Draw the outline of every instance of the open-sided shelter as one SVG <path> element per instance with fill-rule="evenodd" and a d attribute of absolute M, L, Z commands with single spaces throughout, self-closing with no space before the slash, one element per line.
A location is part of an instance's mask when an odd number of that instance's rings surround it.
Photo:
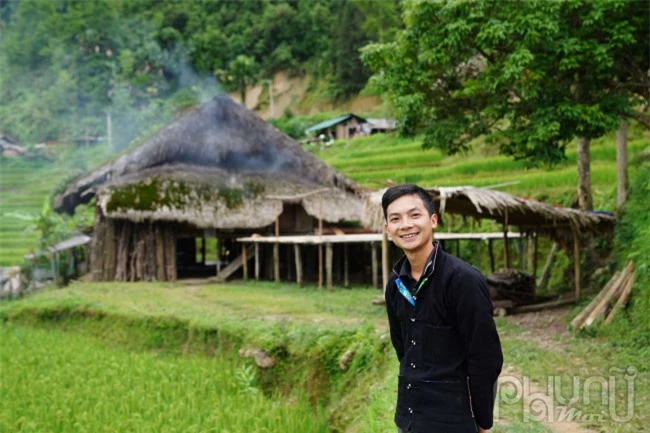
<path fill-rule="evenodd" d="M 591 211 L 586 211 L 554 205 L 509 194 L 498 190 L 468 186 L 458 187 L 435 187 L 425 188 L 436 204 L 437 212 L 443 219 L 446 213 L 459 215 L 468 218 L 493 220 L 503 226 L 503 237 L 505 241 L 504 251 L 506 267 L 509 267 L 508 234 L 509 227 L 517 227 L 520 234 L 532 237 L 536 248 L 538 235 L 547 236 L 566 245 L 573 244 L 575 277 L 575 299 L 579 299 L 581 290 L 580 263 L 580 242 L 581 234 L 598 235 L 612 234 L 614 227 L 615 219 L 610 213 Z M 384 190 L 365 195 L 363 223 L 365 227 L 374 227 L 379 230 L 385 224 L 381 204 L 381 196 Z M 388 279 L 385 271 L 384 280 Z"/>
<path fill-rule="evenodd" d="M 55 197 L 54 208 L 58 211 L 72 212 L 76 205 L 97 197 L 95 229 L 91 258 L 92 278 L 96 280 L 174 280 L 179 272 L 197 265 L 195 240 L 208 233 L 222 240 L 230 249 L 230 262 L 241 252 L 239 244 L 227 240 L 254 234 L 282 234 L 313 233 L 319 225 L 361 220 L 363 205 L 356 184 L 301 148 L 299 144 L 267 123 L 250 111 L 222 95 L 188 112 L 139 146 L 110 163 L 70 183 L 64 192 Z"/>

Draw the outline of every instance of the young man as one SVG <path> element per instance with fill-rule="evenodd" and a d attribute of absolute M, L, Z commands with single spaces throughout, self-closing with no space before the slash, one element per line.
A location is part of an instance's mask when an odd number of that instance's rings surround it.
<path fill-rule="evenodd" d="M 438 242 L 432 242 L 432 234 L 437 225 L 434 203 L 426 191 L 415 185 L 399 185 L 387 189 L 382 198 L 386 234 L 405 254 L 394 266 L 385 293 L 391 340 L 400 361 L 397 404 L 395 418 L 399 433 L 482 433 L 492 427 L 496 383 L 503 361 L 500 341 L 492 315 L 493 310 L 486 282 L 479 271 L 461 260 L 443 251 Z"/>

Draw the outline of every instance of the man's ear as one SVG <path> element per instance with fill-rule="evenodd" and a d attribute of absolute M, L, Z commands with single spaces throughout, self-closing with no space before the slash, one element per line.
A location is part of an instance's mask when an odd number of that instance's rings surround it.
<path fill-rule="evenodd" d="M 437 228 L 438 220 L 437 214 L 433 213 L 430 218 L 431 220 L 432 225 L 432 229 L 436 229 Z"/>
<path fill-rule="evenodd" d="M 392 240 L 390 233 L 388 229 L 388 225 L 386 222 L 384 225 L 384 230 L 386 235 L 389 240 Z"/>

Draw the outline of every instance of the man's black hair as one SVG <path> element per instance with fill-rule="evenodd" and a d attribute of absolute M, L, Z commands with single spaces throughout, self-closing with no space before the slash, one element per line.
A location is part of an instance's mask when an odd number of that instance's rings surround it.
<path fill-rule="evenodd" d="M 413 184 L 402 184 L 391 187 L 385 191 L 382 197 L 382 206 L 385 219 L 387 219 L 387 207 L 394 201 L 405 195 L 415 195 L 421 199 L 430 216 L 435 213 L 435 203 L 427 192 L 422 188 Z"/>

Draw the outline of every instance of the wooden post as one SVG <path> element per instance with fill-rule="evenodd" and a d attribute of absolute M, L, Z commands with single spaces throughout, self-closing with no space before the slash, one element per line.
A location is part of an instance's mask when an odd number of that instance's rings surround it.
<path fill-rule="evenodd" d="M 322 290 L 323 284 L 323 254 L 322 243 L 319 243 L 318 248 L 318 286 L 319 290 Z M 322 237 L 322 230 L 323 228 L 322 219 L 318 219 L 319 231 L 319 236 Z"/>
<path fill-rule="evenodd" d="M 537 258 L 538 254 L 538 232 L 536 231 L 534 235 L 534 243 L 533 264 L 533 275 L 536 281 L 537 276 L 537 272 L 538 262 Z"/>
<path fill-rule="evenodd" d="M 202 238 L 201 250 L 202 256 L 202 264 L 205 265 L 206 259 L 206 240 L 205 233 L 203 233 Z"/>
<path fill-rule="evenodd" d="M 242 243 L 242 261 L 243 275 L 243 279 L 246 280 L 248 279 L 248 260 L 247 253 L 246 248 L 247 250 L 247 245 L 244 243 Z"/>
<path fill-rule="evenodd" d="M 255 242 L 254 247 L 254 266 L 255 280 L 259 282 L 260 268 L 259 247 L 259 243 Z"/>
<path fill-rule="evenodd" d="M 55 261 L 55 255 L 53 252 L 50 256 L 50 260 L 52 275 L 55 286 L 58 286 L 58 278 L 56 266 Z"/>
<path fill-rule="evenodd" d="M 537 285 L 539 289 L 543 289 L 547 288 L 550 278 L 551 270 L 559 248 L 559 247 L 556 241 L 552 246 L 547 257 L 543 271 L 539 281 Z"/>
<path fill-rule="evenodd" d="M 527 234 L 525 240 L 525 245 L 526 263 L 525 270 L 532 273 L 534 256 L 533 243 L 532 235 Z"/>
<path fill-rule="evenodd" d="M 372 282 L 373 288 L 379 288 L 378 285 L 378 270 L 377 249 L 377 245 L 374 241 L 370 244 L 371 246 L 371 253 L 372 275 Z"/>
<path fill-rule="evenodd" d="M 505 266 L 506 268 L 510 268 L 509 252 L 508 235 L 508 218 L 507 207 L 505 210 L 505 219 L 503 228 L 504 240 L 504 256 Z"/>
<path fill-rule="evenodd" d="M 301 286 L 303 283 L 303 272 L 301 255 L 300 246 L 299 244 L 294 244 L 295 265 L 296 267 L 296 283 Z"/>
<path fill-rule="evenodd" d="M 521 237 L 517 239 L 515 239 L 516 244 L 519 255 L 519 267 L 521 271 L 525 271 L 526 267 L 525 254 L 525 249 L 524 242 Z"/>
<path fill-rule="evenodd" d="M 344 265 L 343 263 L 344 271 L 344 287 L 349 287 L 349 251 L 348 244 L 344 242 L 343 248 L 344 246 Z"/>
<path fill-rule="evenodd" d="M 276 283 L 280 283 L 280 273 L 279 244 L 278 240 L 279 234 L 279 216 L 275 222 L 275 235 L 276 239 L 274 243 L 273 253 L 274 271 L 274 279 Z"/>
<path fill-rule="evenodd" d="M 574 254 L 574 264 L 575 286 L 575 300 L 578 301 L 581 295 L 581 286 L 580 259 L 580 254 L 579 235 L 576 229 L 574 227 L 573 232 Z"/>
<path fill-rule="evenodd" d="M 388 279 L 389 271 L 388 272 L 389 264 L 389 247 L 387 235 L 384 231 L 382 239 L 382 279 L 384 291 L 388 283 Z"/>
<path fill-rule="evenodd" d="M 494 273 L 495 271 L 495 263 L 493 247 L 493 243 L 492 239 L 488 239 L 488 247 L 490 260 L 491 272 Z"/>
<path fill-rule="evenodd" d="M 287 248 L 285 248 L 286 256 L 286 281 L 291 281 L 293 278 L 292 271 L 292 267 L 290 266 L 291 260 L 291 250 L 292 249 L 287 246 Z"/>
<path fill-rule="evenodd" d="M 326 243 L 326 258 L 325 262 L 326 270 L 326 283 L 328 290 L 332 290 L 333 281 L 332 277 L 333 267 L 333 247 L 331 243 Z"/>

